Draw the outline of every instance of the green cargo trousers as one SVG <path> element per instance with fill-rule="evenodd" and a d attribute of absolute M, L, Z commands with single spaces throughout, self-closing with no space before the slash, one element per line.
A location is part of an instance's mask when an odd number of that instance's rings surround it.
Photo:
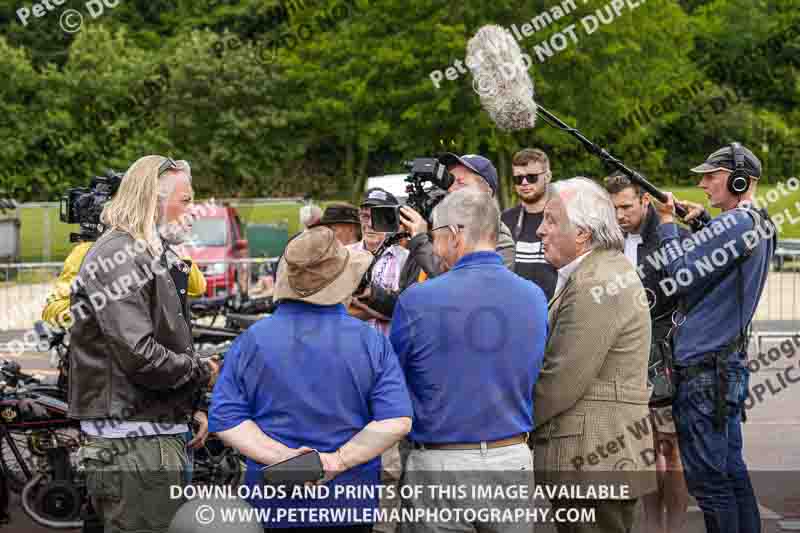
<path fill-rule="evenodd" d="M 87 443 L 79 449 L 79 459 L 86 476 L 88 494 L 106 533 L 167 533 L 171 520 L 185 500 L 171 497 L 170 486 L 183 486 L 187 461 L 186 442 L 183 435 L 159 435 L 143 437 L 119 438 L 87 437 Z"/>

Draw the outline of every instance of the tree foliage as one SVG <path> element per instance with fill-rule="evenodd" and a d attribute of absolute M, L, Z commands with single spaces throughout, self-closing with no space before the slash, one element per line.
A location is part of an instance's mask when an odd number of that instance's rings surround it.
<path fill-rule="evenodd" d="M 532 57 L 537 101 L 658 183 L 686 182 L 688 167 L 719 146 L 739 139 L 763 158 L 769 179 L 783 179 L 795 172 L 800 149 L 796 141 L 800 96 L 800 16 L 789 0 L 725 0 L 639 3 L 589 32 L 582 19 L 612 14 L 605 1 L 576 2 L 535 0 L 455 3 L 425 0 L 107 0 L 101 15 L 92 18 L 84 1 L 68 1 L 40 17 L 30 16 L 23 26 L 17 11 L 34 5 L 0 0 L 0 136 L 0 188 L 22 200 L 55 200 L 67 187 L 86 184 L 91 176 L 110 168 L 122 170 L 143 154 L 162 153 L 190 160 L 200 195 L 280 196 L 310 193 L 325 197 L 358 195 L 368 175 L 401 172 L 403 160 L 444 151 L 485 154 L 496 161 L 506 202 L 509 198 L 510 158 L 520 147 L 537 146 L 549 152 L 556 177 L 603 176 L 606 170 L 569 135 L 539 122 L 534 130 L 501 133 L 482 110 L 469 73 L 435 84 L 429 76 L 464 60 L 467 40 L 485 23 L 521 26 L 558 5 L 567 11 L 519 42 Z M 83 13 L 83 29 L 72 34 L 62 30 L 60 15 L 68 8 Z M 570 30 L 578 37 L 550 58 L 540 50 Z"/>

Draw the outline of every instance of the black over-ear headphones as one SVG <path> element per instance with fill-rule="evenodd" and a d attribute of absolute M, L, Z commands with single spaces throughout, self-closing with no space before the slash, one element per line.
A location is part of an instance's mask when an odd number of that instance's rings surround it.
<path fill-rule="evenodd" d="M 741 195 L 745 193 L 748 189 L 750 184 L 750 178 L 744 168 L 744 154 L 742 153 L 741 146 L 738 142 L 733 142 L 730 146 L 734 160 L 735 168 L 729 176 L 727 182 L 727 188 L 732 194 Z"/>

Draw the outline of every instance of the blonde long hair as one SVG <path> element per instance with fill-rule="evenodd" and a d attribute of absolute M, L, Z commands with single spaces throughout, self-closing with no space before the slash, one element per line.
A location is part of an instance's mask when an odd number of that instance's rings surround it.
<path fill-rule="evenodd" d="M 159 198 L 165 196 L 158 174 L 159 167 L 165 161 L 165 157 L 157 155 L 147 155 L 134 162 L 126 172 L 115 195 L 106 205 L 101 215 L 101 221 L 107 229 L 118 230 L 129 234 L 135 239 L 147 242 L 147 248 L 156 258 L 161 256 L 163 248 L 156 224 L 159 217 Z M 188 164 L 180 170 L 189 173 Z"/>

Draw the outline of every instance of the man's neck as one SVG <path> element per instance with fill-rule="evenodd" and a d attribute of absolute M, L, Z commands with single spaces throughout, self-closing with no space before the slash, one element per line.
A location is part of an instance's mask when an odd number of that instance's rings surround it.
<path fill-rule="evenodd" d="M 523 200 L 521 200 L 521 204 L 524 210 L 528 213 L 540 213 L 543 211 L 546 204 L 546 196 L 542 195 L 539 199 L 533 202 L 526 202 Z"/>
<path fill-rule="evenodd" d="M 734 209 L 742 202 L 752 202 L 752 194 L 749 190 L 746 194 L 732 198 L 726 205 L 720 208 L 722 212 L 728 211 Z"/>

